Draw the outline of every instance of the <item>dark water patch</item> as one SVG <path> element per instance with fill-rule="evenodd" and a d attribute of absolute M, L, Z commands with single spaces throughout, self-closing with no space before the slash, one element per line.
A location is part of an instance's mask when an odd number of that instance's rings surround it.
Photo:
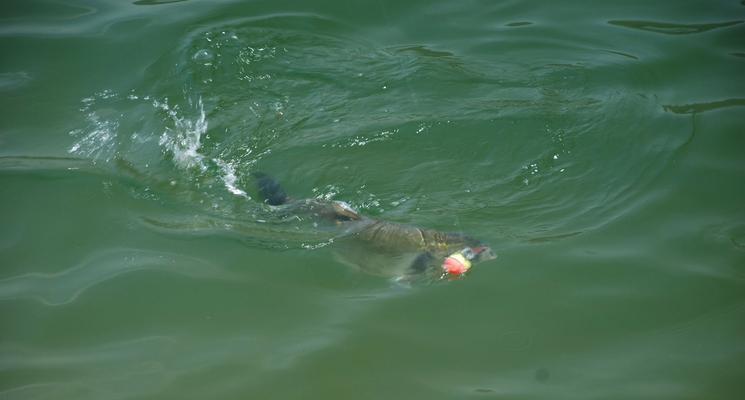
<path fill-rule="evenodd" d="M 520 22 L 512 22 L 505 24 L 505 26 L 512 27 L 519 27 L 533 25 L 533 22 L 522 21 Z"/>
<path fill-rule="evenodd" d="M 629 58 L 635 60 L 639 60 L 639 58 L 638 57 L 631 54 L 626 53 L 618 51 L 612 50 L 603 50 L 609 53 L 618 55 L 624 57 Z"/>
<path fill-rule="evenodd" d="M 448 57 L 453 58 L 456 56 L 452 53 L 447 51 L 429 49 L 427 46 L 421 45 L 416 45 L 414 46 L 410 46 L 396 47 L 392 48 L 393 51 L 400 52 L 411 52 L 418 55 L 430 57 Z"/>
<path fill-rule="evenodd" d="M 705 32 L 710 30 L 724 28 L 742 23 L 742 20 L 724 22 L 720 23 L 696 24 L 682 24 L 650 21 L 630 20 L 610 20 L 609 24 L 628 28 L 673 35 L 693 34 Z"/>
<path fill-rule="evenodd" d="M 713 110 L 716 110 L 724 108 L 745 106 L 745 99 L 736 99 L 729 99 L 725 100 L 701 103 L 697 103 L 682 105 L 663 105 L 663 110 L 676 114 L 688 114 L 701 113 Z"/>
<path fill-rule="evenodd" d="M 189 0 L 137 0 L 139 1 L 135 1 L 131 4 L 140 5 L 158 5 L 176 3 L 188 1 Z"/>
<path fill-rule="evenodd" d="M 736 57 L 745 58 L 745 52 L 733 52 L 729 53 L 729 54 Z"/>
<path fill-rule="evenodd" d="M 573 237 L 582 234 L 582 232 L 572 232 L 568 233 L 560 234 L 548 236 L 535 237 L 528 239 L 528 243 L 540 243 L 551 242 L 560 240 Z"/>

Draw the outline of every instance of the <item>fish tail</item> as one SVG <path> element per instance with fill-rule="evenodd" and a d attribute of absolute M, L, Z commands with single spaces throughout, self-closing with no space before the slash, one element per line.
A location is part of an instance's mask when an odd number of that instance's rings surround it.
<path fill-rule="evenodd" d="M 276 180 L 263 172 L 252 172 L 251 174 L 256 180 L 257 187 L 260 195 L 263 199 L 264 202 L 270 205 L 281 205 L 288 202 L 289 198 L 284 190 Z"/>

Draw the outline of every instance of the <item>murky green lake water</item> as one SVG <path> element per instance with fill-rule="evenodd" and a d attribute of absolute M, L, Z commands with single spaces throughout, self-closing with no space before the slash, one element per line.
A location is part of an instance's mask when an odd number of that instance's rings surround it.
<path fill-rule="evenodd" d="M 0 11 L 0 398 L 9 399 L 736 399 L 745 393 L 745 5 L 742 1 L 593 2 L 485 1 L 68 1 L 3 1 Z M 344 200 L 365 215 L 399 223 L 468 234 L 490 244 L 500 257 L 476 266 L 462 279 L 407 286 L 348 267 L 337 255 L 340 232 L 305 216 L 280 214 L 260 203 L 250 174 L 259 170 L 273 175 L 291 196 Z"/>

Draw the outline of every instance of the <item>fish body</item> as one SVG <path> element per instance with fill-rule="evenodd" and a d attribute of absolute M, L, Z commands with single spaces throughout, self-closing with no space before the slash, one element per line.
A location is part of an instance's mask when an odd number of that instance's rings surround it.
<path fill-rule="evenodd" d="M 345 202 L 313 198 L 294 200 L 287 196 L 279 184 L 264 174 L 257 176 L 259 191 L 266 203 L 283 212 L 310 216 L 320 222 L 331 222 L 334 229 L 338 229 L 340 233 L 335 241 L 335 252 L 339 261 L 373 275 L 390 277 L 400 281 L 413 281 L 425 279 L 438 279 L 447 274 L 445 260 L 454 255 L 459 255 L 457 259 L 468 264 L 462 270 L 470 268 L 471 264 L 496 258 L 496 256 L 488 246 L 469 236 L 458 233 L 444 232 L 367 217 L 360 214 Z"/>

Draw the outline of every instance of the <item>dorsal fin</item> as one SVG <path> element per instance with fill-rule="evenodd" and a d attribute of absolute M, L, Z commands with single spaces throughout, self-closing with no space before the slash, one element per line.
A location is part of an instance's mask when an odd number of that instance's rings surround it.
<path fill-rule="evenodd" d="M 343 220 L 359 220 L 362 218 L 357 211 L 345 202 L 341 201 L 332 201 L 332 207 L 338 219 Z"/>

